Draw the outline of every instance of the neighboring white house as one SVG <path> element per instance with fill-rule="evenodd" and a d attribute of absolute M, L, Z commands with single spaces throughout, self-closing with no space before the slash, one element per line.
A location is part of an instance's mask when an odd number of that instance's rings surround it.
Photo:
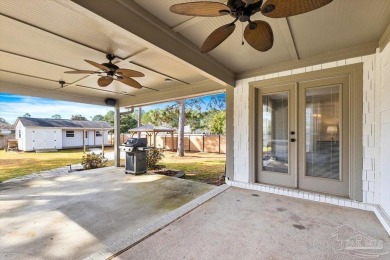
<path fill-rule="evenodd" d="M 16 121 L 15 136 L 18 141 L 18 149 L 24 151 L 30 151 L 44 149 L 62 149 L 83 147 L 84 143 L 87 146 L 101 146 L 103 141 L 105 145 L 110 145 L 108 138 L 108 131 L 113 129 L 107 122 L 99 121 L 77 121 L 66 119 L 55 119 L 33 118 L 19 117 Z"/>

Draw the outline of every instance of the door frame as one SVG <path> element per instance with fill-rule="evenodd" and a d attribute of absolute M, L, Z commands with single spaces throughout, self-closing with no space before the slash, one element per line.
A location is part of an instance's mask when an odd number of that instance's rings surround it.
<path fill-rule="evenodd" d="M 297 113 L 297 106 L 296 102 L 298 93 L 297 92 L 297 85 L 294 83 L 288 84 L 276 86 L 266 86 L 261 88 L 261 94 L 259 89 L 257 89 L 258 98 L 256 104 L 256 109 L 259 113 L 256 116 L 257 126 L 262 125 L 263 116 L 262 103 L 259 99 L 262 94 L 266 95 L 269 94 L 287 92 L 288 94 L 288 136 L 287 140 L 288 148 L 288 173 L 270 172 L 264 171 L 262 183 L 274 185 L 276 184 L 281 186 L 294 188 L 298 187 L 297 176 L 298 173 L 297 168 L 298 149 L 297 142 L 293 143 L 290 142 L 291 137 L 297 139 L 298 128 Z M 257 144 L 257 147 L 263 147 L 263 144 L 261 136 L 263 136 L 263 128 L 258 126 L 256 140 Z M 260 148 L 257 152 L 259 160 L 257 166 L 256 173 L 261 172 L 262 164 L 263 152 Z M 273 182 L 274 184 L 268 182 L 269 178 L 274 178 Z M 260 179 L 260 174 L 256 174 L 256 180 Z M 295 135 L 291 136 L 290 131 L 294 131 Z"/>
<path fill-rule="evenodd" d="M 299 119 L 299 132 L 298 137 L 300 146 L 298 150 L 301 163 L 298 171 L 299 187 L 305 190 L 321 192 L 332 190 L 331 194 L 343 196 L 349 196 L 349 181 L 350 173 L 348 161 L 349 161 L 349 151 L 348 147 L 350 142 L 349 135 L 350 122 L 349 113 L 350 108 L 348 95 L 350 91 L 348 77 L 346 76 L 338 76 L 338 77 L 300 82 L 300 86 L 298 96 L 300 101 L 298 111 L 301 116 Z M 306 176 L 306 158 L 305 145 L 306 141 L 305 128 L 305 118 L 304 113 L 306 104 L 305 97 L 305 91 L 308 89 L 315 89 L 326 88 L 330 86 L 337 86 L 339 89 L 339 98 L 340 124 L 339 122 L 340 132 L 339 130 L 340 136 L 339 142 L 340 148 L 340 163 L 339 167 L 340 173 L 340 179 L 334 179 Z M 344 191 L 348 189 L 348 193 Z"/>
<path fill-rule="evenodd" d="M 362 130 L 363 126 L 363 63 L 356 64 L 321 70 L 265 80 L 255 81 L 249 83 L 249 98 L 248 102 L 249 116 L 249 125 L 248 132 L 249 140 L 255 140 L 248 142 L 249 154 L 249 183 L 256 183 L 256 173 L 259 161 L 259 155 L 256 148 L 258 143 L 257 127 L 258 123 L 257 110 L 258 88 L 269 86 L 276 87 L 276 86 L 301 83 L 316 80 L 332 78 L 342 76 L 348 76 L 350 90 L 349 95 L 349 114 L 350 120 L 349 149 L 348 164 L 349 162 L 349 198 L 359 201 L 363 201 L 363 188 L 362 184 L 363 158 Z"/>

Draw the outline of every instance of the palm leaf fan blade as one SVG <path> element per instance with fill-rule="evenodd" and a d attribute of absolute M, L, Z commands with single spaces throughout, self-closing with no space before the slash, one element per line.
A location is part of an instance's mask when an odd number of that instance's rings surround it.
<path fill-rule="evenodd" d="M 142 88 L 142 85 L 135 80 L 130 78 L 122 77 L 118 77 L 117 80 L 127 85 L 135 88 L 140 89 Z"/>
<path fill-rule="evenodd" d="M 173 5 L 170 7 L 170 11 L 177 14 L 191 16 L 210 17 L 214 17 L 224 15 L 230 13 L 230 8 L 224 4 L 218 2 L 202 1 L 197 1 L 199 2 L 194 2 L 182 3 Z"/>
<path fill-rule="evenodd" d="M 268 0 L 262 5 L 261 12 L 266 16 L 272 18 L 279 18 L 292 16 L 301 14 L 312 11 L 316 9 L 320 8 L 332 2 L 334 0 Z"/>
<path fill-rule="evenodd" d="M 208 37 L 203 44 L 201 48 L 201 52 L 204 53 L 208 52 L 212 50 L 222 43 L 225 40 L 234 32 L 235 28 L 235 24 L 228 24 L 220 27 L 213 31 Z"/>
<path fill-rule="evenodd" d="M 270 26 L 267 22 L 258 20 L 253 22 L 251 22 L 256 24 L 256 28 L 252 29 L 250 29 L 251 25 L 249 23 L 246 27 L 244 33 L 244 37 L 250 46 L 259 51 L 263 52 L 267 51 L 272 48 L 274 39 L 273 38 L 273 34 L 272 30 Z"/>

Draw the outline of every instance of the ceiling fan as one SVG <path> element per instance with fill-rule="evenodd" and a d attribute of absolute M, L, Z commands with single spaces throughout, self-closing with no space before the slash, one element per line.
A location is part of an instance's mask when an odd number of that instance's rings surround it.
<path fill-rule="evenodd" d="M 141 89 L 142 85 L 135 80 L 130 77 L 144 77 L 145 75 L 138 71 L 127 69 L 122 69 L 112 63 L 112 60 L 115 59 L 115 56 L 111 54 L 107 54 L 106 57 L 109 61 L 108 63 L 104 63 L 100 64 L 89 60 L 84 60 L 88 63 L 102 71 L 79 70 L 71 71 L 67 71 L 64 73 L 71 74 L 99 74 L 100 76 L 97 82 L 100 87 L 105 87 L 112 83 L 114 79 L 134 88 Z"/>
<path fill-rule="evenodd" d="M 170 11 L 177 14 L 192 16 L 210 17 L 214 17 L 226 15 L 230 15 L 235 19 L 230 23 L 222 26 L 213 31 L 204 42 L 201 48 L 201 53 L 206 53 L 214 49 L 231 35 L 234 31 L 236 26 L 235 24 L 238 20 L 241 22 L 249 22 L 245 28 L 244 33 L 245 40 L 255 49 L 262 52 L 267 51 L 272 48 L 274 39 L 272 30 L 270 26 L 267 22 L 260 20 L 251 21 L 250 17 L 255 13 L 260 12 L 264 15 L 271 18 L 279 18 L 297 15 L 318 9 L 332 2 L 334 0 L 266 0 L 263 5 L 263 0 L 228 0 L 226 5 L 219 2 L 201 1 L 176 4 L 170 7 Z"/>

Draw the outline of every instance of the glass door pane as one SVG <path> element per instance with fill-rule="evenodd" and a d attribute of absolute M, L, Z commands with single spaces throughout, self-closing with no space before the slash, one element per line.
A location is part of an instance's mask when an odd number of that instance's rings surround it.
<path fill-rule="evenodd" d="M 305 94 L 306 101 L 305 110 L 305 138 L 306 176 L 317 177 L 340 180 L 340 134 L 341 111 L 340 106 L 340 86 L 331 87 L 326 87 L 306 89 Z"/>
<path fill-rule="evenodd" d="M 289 173 L 288 157 L 289 159 L 289 110 L 289 92 L 281 92 L 279 93 L 267 94 L 262 96 L 262 120 L 263 124 L 262 148 L 262 170 L 270 172 L 285 173 Z"/>

